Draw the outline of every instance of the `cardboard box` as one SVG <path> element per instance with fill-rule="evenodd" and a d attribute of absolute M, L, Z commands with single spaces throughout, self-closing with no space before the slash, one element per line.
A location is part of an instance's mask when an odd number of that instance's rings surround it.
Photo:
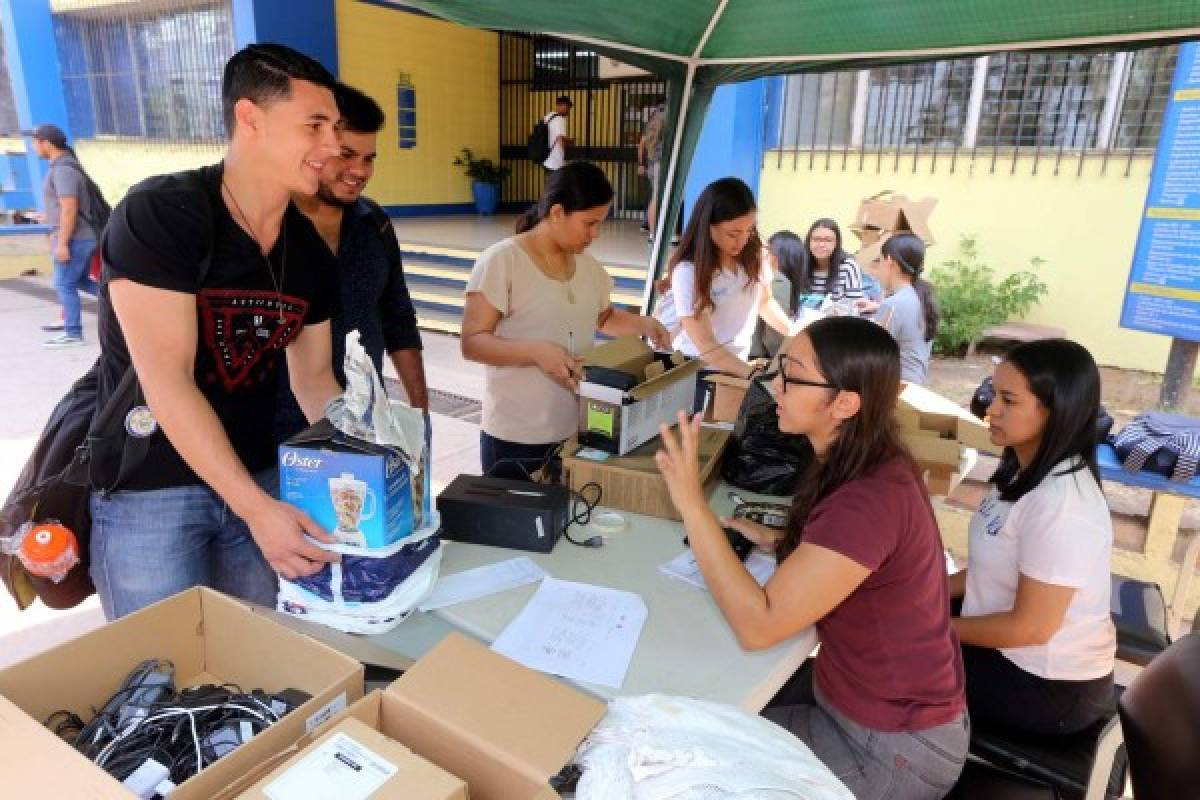
<path fill-rule="evenodd" d="M 637 337 L 622 337 L 593 348 L 583 355 L 586 366 L 600 366 L 630 374 L 640 381 L 632 389 L 624 390 L 585 381 L 580 384 L 578 439 L 589 446 L 617 455 L 624 455 L 658 435 L 659 425 L 675 423 L 679 410 L 689 411 L 694 407 L 697 376 L 703 363 L 700 359 L 690 359 L 678 353 L 669 355 L 657 354 Z"/>
<path fill-rule="evenodd" d="M 281 499 L 303 510 L 343 545 L 366 548 L 384 548 L 413 533 L 430 515 L 430 491 L 429 447 L 424 448 L 421 466 L 414 475 L 399 449 L 371 443 L 341 433 L 327 420 L 322 420 L 284 443 L 279 449 Z"/>
<path fill-rule="evenodd" d="M 665 483 L 654 460 L 654 455 L 660 448 L 660 442 L 656 438 L 625 456 L 613 456 L 580 446 L 578 440 L 569 440 L 562 450 L 565 481 L 573 490 L 578 491 L 587 483 L 597 483 L 602 489 L 600 504 L 606 507 L 680 521 L 681 517 L 671 501 Z M 720 458 L 729 440 L 730 431 L 706 427 L 702 429 L 700 442 L 701 480 L 706 484 L 716 476 Z"/>
<path fill-rule="evenodd" d="M 466 781 L 472 800 L 547 800 L 560 797 L 548 783 L 574 755 L 576 748 L 607 711 L 605 704 L 548 676 L 529 669 L 460 634 L 451 633 L 381 694 L 374 693 L 347 710 L 342 716 L 354 716 L 409 747 L 413 752 Z"/>
<path fill-rule="evenodd" d="M 750 380 L 718 373 L 707 376 L 706 380 L 713 385 L 714 389 L 706 418 L 718 422 L 736 422 L 747 391 L 751 383 Z"/>
<path fill-rule="evenodd" d="M 259 762 L 285 749 L 363 694 L 363 667 L 357 661 L 269 619 L 264 613 L 209 589 L 193 588 L 15 665 L 0 671 L 0 751 L 3 755 L 3 796 L 25 798 L 82 798 L 105 800 L 136 797 L 41 724 L 56 710 L 69 710 L 86 720 L 115 693 L 131 670 L 144 659 L 168 659 L 174 664 L 176 687 L 210 683 L 236 683 L 245 689 L 260 688 L 273 692 L 295 687 L 313 696 L 309 701 L 173 790 L 171 800 L 208 800 Z"/>
<path fill-rule="evenodd" d="M 970 412 L 952 401 L 924 387 L 906 383 L 901 395 L 897 410 L 897 417 L 903 429 L 933 431 L 943 438 L 953 439 L 963 446 L 998 455 L 1002 449 L 991 442 L 987 425 Z"/>
<path fill-rule="evenodd" d="M 850 228 L 862 242 L 854 257 L 861 268 L 866 269 L 880 256 L 883 244 L 895 233 L 908 232 L 918 236 L 928 245 L 935 243 L 928 220 L 937 203 L 936 198 L 927 198 L 917 201 L 889 192 L 882 192 L 874 196 L 862 199 L 854 221 Z"/>
<path fill-rule="evenodd" d="M 352 797 L 364 800 L 469 800 L 465 782 L 417 755 L 388 735 L 388 721 L 383 712 L 383 694 L 377 690 L 353 707 L 353 711 L 307 738 L 316 738 L 238 797 L 242 800 L 304 800 L 314 797 Z"/>

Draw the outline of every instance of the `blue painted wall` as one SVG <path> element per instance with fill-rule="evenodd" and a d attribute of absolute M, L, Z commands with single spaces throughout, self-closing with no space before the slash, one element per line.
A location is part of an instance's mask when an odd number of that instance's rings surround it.
<path fill-rule="evenodd" d="M 739 177 L 746 182 L 757 197 L 763 152 L 764 106 L 767 97 L 768 79 L 757 80 L 721 86 L 716 91 L 710 105 L 685 188 L 685 213 L 690 212 L 703 189 L 712 181 L 729 176 Z"/>
<path fill-rule="evenodd" d="M 68 118 L 49 3 L 30 0 L 0 0 L 0 14 L 5 40 L 5 50 L 19 123 L 22 129 L 27 130 L 38 124 L 53 123 L 63 129 L 69 140 L 73 138 Z M 41 188 L 47 165 L 33 151 L 32 140 L 26 139 L 26 162 L 36 205 L 42 210 L 43 202 Z"/>
<path fill-rule="evenodd" d="M 301 11 L 294 0 L 232 0 L 235 43 L 238 48 L 257 42 L 272 42 L 290 46 L 318 60 L 334 74 L 338 74 L 337 36 L 335 0 L 306 0 Z"/>

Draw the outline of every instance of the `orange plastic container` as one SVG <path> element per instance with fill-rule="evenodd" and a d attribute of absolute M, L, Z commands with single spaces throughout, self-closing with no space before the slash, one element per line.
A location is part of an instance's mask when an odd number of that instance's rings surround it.
<path fill-rule="evenodd" d="M 55 523 L 41 523 L 30 530 L 21 543 L 18 556 L 22 564 L 30 575 L 49 579 L 57 583 L 65 578 L 69 571 L 80 562 L 78 542 L 73 532 L 61 524 Z"/>

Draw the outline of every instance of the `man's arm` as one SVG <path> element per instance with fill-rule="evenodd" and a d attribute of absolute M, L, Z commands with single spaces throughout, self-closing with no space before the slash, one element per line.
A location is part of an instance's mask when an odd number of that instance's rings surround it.
<path fill-rule="evenodd" d="M 165 435 L 186 463 L 208 485 L 246 522 L 269 564 L 287 579 L 316 572 L 324 562 L 338 559 L 304 539 L 304 533 L 327 542 L 334 541 L 304 513 L 267 495 L 256 483 L 238 458 L 217 415 L 194 382 L 194 367 L 197 339 L 194 295 L 149 287 L 123 278 L 110 282 L 110 296 L 138 378 L 150 409 Z"/>
<path fill-rule="evenodd" d="M 428 393 L 421 349 L 407 348 L 391 352 L 389 356 L 404 387 L 410 406 L 418 409 L 427 410 L 429 405 Z"/>
<path fill-rule="evenodd" d="M 310 424 L 321 419 L 329 402 L 342 394 L 342 389 L 337 382 L 332 369 L 332 352 L 331 325 L 329 321 L 305 325 L 288 346 L 286 352 L 290 383 L 293 393 Z"/>
<path fill-rule="evenodd" d="M 77 227 L 78 211 L 78 197 L 61 194 L 59 198 L 60 211 L 57 232 L 57 242 L 55 251 L 53 255 L 55 260 L 61 263 L 67 262 L 70 256 L 69 249 L 69 243 Z"/>

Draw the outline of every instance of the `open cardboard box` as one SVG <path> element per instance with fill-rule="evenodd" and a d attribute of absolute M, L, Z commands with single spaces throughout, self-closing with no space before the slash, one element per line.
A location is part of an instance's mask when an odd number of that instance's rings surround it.
<path fill-rule="evenodd" d="M 584 449 L 576 439 L 568 440 L 562 451 L 565 481 L 572 490 L 579 491 L 588 483 L 598 483 L 602 491 L 600 502 L 601 506 L 662 518 L 677 520 L 682 519 L 671 500 L 664 481 L 653 457 L 662 445 L 657 437 L 624 456 L 613 456 Z M 701 482 L 707 485 L 716 475 L 721 456 L 729 440 L 730 431 L 706 427 L 701 430 L 699 449 Z M 581 450 L 597 457 L 591 458 L 579 454 Z"/>
<path fill-rule="evenodd" d="M 302 759 L 313 741 L 352 719 L 410 749 L 414 754 L 466 782 L 471 800 L 549 800 L 560 797 L 548 782 L 570 761 L 580 743 L 606 713 L 606 704 L 557 680 L 527 668 L 458 633 L 451 633 L 387 688 L 370 693 L 296 745 Z M 445 795 L 412 794 L 402 795 L 413 800 L 440 800 Z M 278 759 L 257 770 L 257 781 L 266 769 L 278 768 Z M 240 797 L 259 798 L 255 793 Z"/>
<path fill-rule="evenodd" d="M 259 687 L 271 693 L 294 687 L 312 695 L 310 700 L 172 791 L 171 800 L 207 800 L 264 759 L 284 750 L 363 694 L 363 667 L 357 661 L 271 620 L 260 611 L 204 587 L 186 591 L 0 671 L 0 751 L 3 755 L 2 796 L 18 798 L 75 798 L 128 800 L 136 796 L 41 724 L 56 710 L 73 711 L 86 721 L 115 693 L 128 674 L 144 659 L 165 659 L 174 663 L 176 687 L 210 683 L 235 683 L 247 690 Z"/>
<path fill-rule="evenodd" d="M 736 422 L 747 391 L 751 384 L 750 380 L 720 373 L 714 373 L 705 378 L 714 388 L 713 396 L 707 411 L 706 419 L 717 422 Z"/>
<path fill-rule="evenodd" d="M 640 380 L 632 389 L 624 390 L 586 381 L 579 383 L 579 439 L 590 446 L 617 455 L 624 455 L 657 436 L 660 424 L 674 424 L 679 410 L 690 411 L 694 406 L 697 377 L 703 362 L 675 352 L 668 357 L 657 356 L 650 347 L 636 337 L 621 337 L 597 346 L 582 355 L 586 366 L 597 366 L 622 371 Z"/>
<path fill-rule="evenodd" d="M 882 192 L 877 195 L 862 200 L 850 229 L 860 239 L 861 245 L 854 258 L 862 269 L 867 269 L 876 258 L 880 257 L 883 244 L 895 233 L 908 232 L 915 234 L 927 245 L 935 243 L 928 220 L 937 203 L 935 197 L 914 201 L 903 195 Z"/>
<path fill-rule="evenodd" d="M 912 454 L 926 474 L 926 484 L 931 494 L 948 494 L 975 463 L 976 451 L 997 453 L 999 449 L 990 440 L 987 427 L 969 412 L 946 398 L 926 388 L 913 384 L 905 384 L 897 404 L 896 417 L 903 437 Z"/>

